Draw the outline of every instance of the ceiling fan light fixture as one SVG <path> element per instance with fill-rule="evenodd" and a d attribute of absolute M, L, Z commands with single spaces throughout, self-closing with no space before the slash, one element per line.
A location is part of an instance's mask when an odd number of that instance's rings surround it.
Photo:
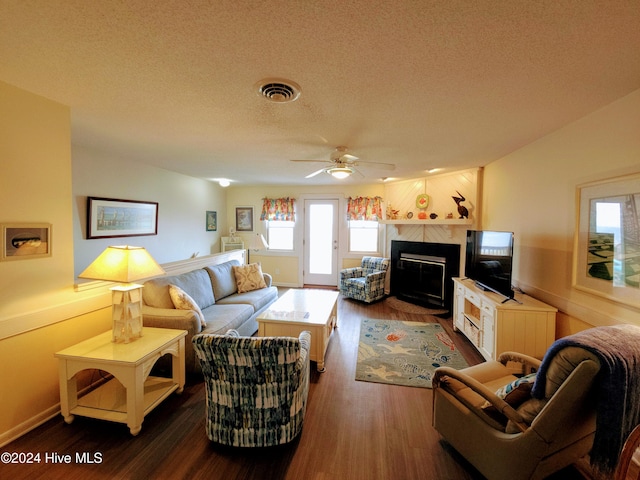
<path fill-rule="evenodd" d="M 326 172 L 335 178 L 340 179 L 344 179 L 350 176 L 353 172 L 353 171 L 350 167 L 346 167 L 343 166 L 339 167 L 332 167 L 327 169 Z"/>

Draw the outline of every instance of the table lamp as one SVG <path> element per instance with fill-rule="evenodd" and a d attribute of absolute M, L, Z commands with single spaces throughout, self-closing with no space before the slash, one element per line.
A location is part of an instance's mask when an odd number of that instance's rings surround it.
<path fill-rule="evenodd" d="M 112 291 L 112 316 L 113 322 L 112 341 L 116 343 L 128 343 L 142 336 L 142 285 L 131 283 L 136 280 L 161 275 L 166 273 L 162 268 L 143 247 L 128 246 L 109 246 L 78 276 L 82 278 L 124 283 L 109 289 Z"/>
<path fill-rule="evenodd" d="M 261 250 L 265 250 L 269 248 L 266 239 L 261 233 L 257 233 L 251 237 L 249 249 L 251 251 L 257 252 Z M 248 257 L 248 264 L 250 260 Z"/>

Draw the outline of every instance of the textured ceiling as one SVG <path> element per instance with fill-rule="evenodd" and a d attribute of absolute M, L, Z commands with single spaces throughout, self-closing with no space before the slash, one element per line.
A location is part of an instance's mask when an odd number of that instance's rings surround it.
<path fill-rule="evenodd" d="M 324 165 L 293 162 L 289 159 L 327 159 L 336 146 L 345 145 L 363 161 L 395 163 L 393 172 L 358 166 L 364 177 L 354 175 L 345 182 L 370 183 L 385 177 L 402 178 L 422 176 L 426 168 L 456 169 L 484 165 L 640 88 L 640 1 L 528 0 L 385 1 L 357 0 L 284 1 L 108 0 L 0 0 L 0 80 L 71 106 L 73 143 L 107 150 L 124 157 L 202 178 L 228 178 L 235 184 L 330 184 L 339 182 L 326 174 L 303 178 Z M 255 83 L 269 77 L 289 79 L 301 85 L 302 95 L 293 103 L 273 104 L 256 94 Z"/>

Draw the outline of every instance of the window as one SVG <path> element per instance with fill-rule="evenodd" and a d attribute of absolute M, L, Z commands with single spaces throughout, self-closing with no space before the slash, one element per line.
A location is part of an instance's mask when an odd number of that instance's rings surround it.
<path fill-rule="evenodd" d="M 294 248 L 294 231 L 295 221 L 267 221 L 267 230 L 269 250 L 285 250 L 292 251 Z"/>
<path fill-rule="evenodd" d="M 377 221 L 355 220 L 349 220 L 349 252 L 361 252 L 374 253 L 379 252 L 379 230 Z"/>

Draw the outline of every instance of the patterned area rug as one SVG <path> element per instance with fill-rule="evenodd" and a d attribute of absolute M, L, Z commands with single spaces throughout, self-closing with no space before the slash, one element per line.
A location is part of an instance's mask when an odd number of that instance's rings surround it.
<path fill-rule="evenodd" d="M 394 309 L 400 311 L 407 313 L 414 314 L 422 314 L 439 315 L 449 313 L 448 309 L 441 309 L 429 308 L 414 304 L 401 300 L 394 296 L 384 299 L 385 304 Z"/>
<path fill-rule="evenodd" d="M 467 363 L 441 325 L 434 323 L 410 322 L 392 320 L 362 319 L 356 371 L 356 380 L 427 388 L 431 388 L 433 372 L 437 367 L 445 365 L 457 369 L 468 367 Z"/>

